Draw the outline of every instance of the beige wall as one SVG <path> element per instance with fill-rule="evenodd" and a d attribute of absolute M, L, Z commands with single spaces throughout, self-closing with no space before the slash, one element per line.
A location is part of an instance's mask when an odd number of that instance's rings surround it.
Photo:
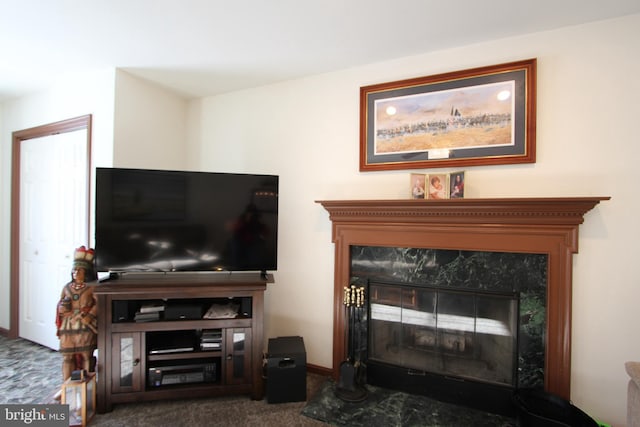
<path fill-rule="evenodd" d="M 328 215 L 315 200 L 359 198 L 406 198 L 409 171 L 359 173 L 358 168 L 359 86 L 536 57 L 538 61 L 537 163 L 522 166 L 467 167 L 467 197 L 493 197 L 609 195 L 613 197 L 588 214 L 580 232 L 580 253 L 574 258 L 572 400 L 596 418 L 620 426 L 625 424 L 626 384 L 623 362 L 632 359 L 640 360 L 640 343 L 636 330 L 635 304 L 640 300 L 640 285 L 633 268 L 635 243 L 640 237 L 639 227 L 633 225 L 633 214 L 639 207 L 636 188 L 640 175 L 635 164 L 640 154 L 636 129 L 640 114 L 638 105 L 640 62 L 640 15 L 627 18 L 512 38 L 389 61 L 194 101 L 189 106 L 189 164 L 196 170 L 275 173 L 281 176 L 279 260 L 276 282 L 268 288 L 266 299 L 266 336 L 303 335 L 310 364 L 331 367 L 332 329 L 333 247 Z"/>
<path fill-rule="evenodd" d="M 187 102 L 179 96 L 121 70 L 116 70 L 114 126 L 114 144 L 113 165 L 118 167 L 133 168 L 178 169 L 186 169 L 186 150 L 185 143 Z"/>

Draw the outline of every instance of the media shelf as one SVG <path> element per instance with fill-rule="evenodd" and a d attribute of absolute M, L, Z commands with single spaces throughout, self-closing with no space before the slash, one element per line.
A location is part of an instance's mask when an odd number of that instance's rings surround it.
<path fill-rule="evenodd" d="M 146 359 L 150 362 L 172 360 L 176 360 L 177 358 L 185 360 L 190 359 L 196 359 L 214 357 L 220 357 L 222 353 L 221 351 L 194 351 L 194 352 L 175 354 L 171 354 L 155 355 L 149 354 Z"/>
<path fill-rule="evenodd" d="M 187 274 L 181 273 L 125 277 L 95 285 L 94 292 L 98 300 L 98 357 L 97 410 L 101 413 L 111 411 L 113 404 L 137 401 L 245 394 L 256 400 L 262 399 L 263 393 L 262 369 L 264 294 L 267 283 L 273 283 L 273 277 L 256 274 Z M 158 315 L 140 316 L 156 310 Z"/>

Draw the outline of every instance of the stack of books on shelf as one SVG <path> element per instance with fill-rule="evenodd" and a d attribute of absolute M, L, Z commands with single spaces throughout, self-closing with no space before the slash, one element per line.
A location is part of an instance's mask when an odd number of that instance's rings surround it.
<path fill-rule="evenodd" d="M 155 321 L 160 320 L 161 314 L 165 309 L 164 301 L 150 301 L 142 304 L 139 310 L 135 313 L 134 320 L 137 322 L 144 322 Z"/>
<path fill-rule="evenodd" d="M 222 329 L 209 329 L 207 330 L 203 330 L 200 341 L 200 346 L 202 351 L 220 350 L 222 347 Z"/>

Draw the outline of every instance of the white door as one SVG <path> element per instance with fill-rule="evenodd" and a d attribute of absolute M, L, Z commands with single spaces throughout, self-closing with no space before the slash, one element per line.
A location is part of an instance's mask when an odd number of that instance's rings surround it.
<path fill-rule="evenodd" d="M 55 317 L 57 303 L 64 285 L 70 281 L 74 248 L 88 243 L 87 156 L 87 129 L 26 140 L 21 143 L 20 170 L 20 238 L 19 295 L 20 303 L 19 336 L 54 349 L 59 349 L 59 341 L 56 335 Z"/>

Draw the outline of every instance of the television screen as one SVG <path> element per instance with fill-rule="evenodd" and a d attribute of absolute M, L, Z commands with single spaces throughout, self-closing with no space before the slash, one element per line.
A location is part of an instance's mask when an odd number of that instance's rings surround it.
<path fill-rule="evenodd" d="M 96 168 L 96 215 L 95 242 L 97 271 L 104 272 L 236 271 L 264 271 L 277 269 L 278 193 L 278 175 L 235 174 L 111 168 Z"/>

